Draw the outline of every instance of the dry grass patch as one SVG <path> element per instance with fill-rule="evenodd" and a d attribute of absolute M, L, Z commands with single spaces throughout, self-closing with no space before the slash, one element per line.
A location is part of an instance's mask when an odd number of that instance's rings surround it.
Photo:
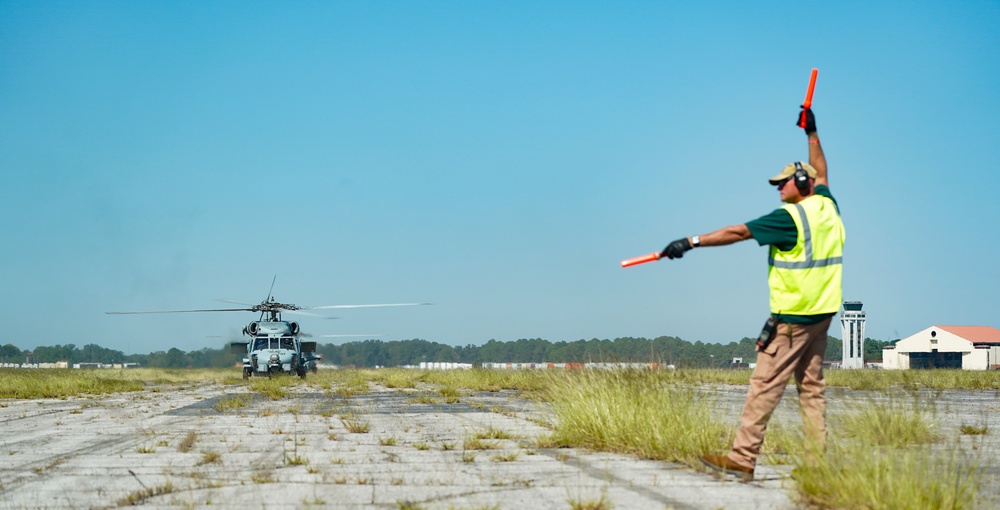
<path fill-rule="evenodd" d="M 502 430 L 491 426 L 486 429 L 475 434 L 474 437 L 478 439 L 486 439 L 509 440 L 516 439 L 519 437 Z"/>
<path fill-rule="evenodd" d="M 355 416 L 346 416 L 341 418 L 341 422 L 350 433 L 367 433 L 370 429 L 370 424 L 367 422 Z"/>
<path fill-rule="evenodd" d="M 964 451 L 959 443 L 943 446 L 932 444 L 942 440 L 932 419 L 916 405 L 912 408 L 897 400 L 870 401 L 851 414 L 838 420 L 837 433 L 829 436 L 825 455 L 796 454 L 793 476 L 799 496 L 807 506 L 822 508 L 864 508 L 876 510 L 924 508 L 974 509 L 982 505 L 977 496 L 982 479 L 979 458 Z"/>
<path fill-rule="evenodd" d="M 460 402 L 460 394 L 458 390 L 452 387 L 439 388 L 438 393 L 443 397 L 445 404 L 455 404 Z"/>
<path fill-rule="evenodd" d="M 612 507 L 610 503 L 607 499 L 606 494 L 602 491 L 601 497 L 597 500 L 580 498 L 569 498 L 567 501 L 571 510 L 610 510 Z"/>
<path fill-rule="evenodd" d="M 828 384 L 834 386 L 844 386 L 858 390 L 882 390 L 898 388 L 912 390 L 925 388 L 938 390 L 953 389 L 1000 389 L 1000 380 L 995 371 L 976 371 L 956 369 L 938 369 L 934 370 L 832 370 L 823 373 Z"/>
<path fill-rule="evenodd" d="M 499 446 L 496 442 L 487 440 L 477 437 L 470 437 L 465 439 L 463 446 L 463 450 L 490 450 L 499 448 Z"/>
<path fill-rule="evenodd" d="M 222 464 L 222 459 L 221 455 L 217 452 L 211 451 L 202 452 L 202 457 L 197 463 L 198 466 L 209 464 Z"/>
<path fill-rule="evenodd" d="M 286 455 L 284 460 L 285 464 L 290 466 L 307 465 L 309 460 L 306 457 L 296 454 L 290 456 Z"/>
<path fill-rule="evenodd" d="M 984 425 L 982 426 L 975 426 L 963 424 L 961 425 L 959 430 L 962 435 L 986 435 L 988 432 L 988 427 Z"/>
<path fill-rule="evenodd" d="M 613 370 L 609 371 L 584 371 L 552 376 L 549 388 L 543 394 L 552 404 L 556 418 L 553 433 L 546 441 L 557 446 L 584 447 L 598 450 L 631 453 L 643 458 L 694 463 L 702 453 L 726 449 L 731 443 L 731 430 L 716 420 L 717 411 L 712 402 L 685 385 L 670 384 L 670 380 L 676 377 L 673 372 L 641 370 Z"/>
<path fill-rule="evenodd" d="M 41 369 L 37 370 L 17 369 L 0 369 L 0 398 L 26 399 L 49 398 L 64 398 L 68 396 L 91 394 L 98 395 L 142 390 L 144 386 L 142 381 L 126 376 L 124 370 Z"/>
<path fill-rule="evenodd" d="M 912 407 L 894 400 L 870 401 L 859 406 L 860 409 L 849 415 L 839 419 L 836 429 L 848 437 L 853 437 L 865 442 L 866 444 L 892 446 L 901 448 L 910 445 L 929 444 L 940 440 L 936 425 L 930 417 L 918 407 Z"/>
<path fill-rule="evenodd" d="M 118 506 L 133 506 L 141 504 L 147 500 L 157 496 L 174 493 L 178 489 L 170 482 L 168 481 L 158 486 L 150 487 L 145 487 L 142 489 L 131 493 L 125 497 L 117 501 Z"/>
<path fill-rule="evenodd" d="M 187 434 L 178 444 L 177 450 L 180 452 L 185 453 L 190 451 L 195 443 L 197 439 L 197 434 L 193 431 L 189 431 Z"/>
<path fill-rule="evenodd" d="M 515 451 L 502 454 L 496 454 L 491 456 L 491 460 L 495 462 L 512 462 L 518 459 L 519 456 L 519 452 Z"/>
<path fill-rule="evenodd" d="M 800 462 L 793 475 L 800 498 L 810 507 L 827 508 L 863 508 L 875 510 L 941 508 L 962 510 L 976 508 L 981 477 L 978 460 L 968 456 L 958 449 L 934 450 L 927 446 L 911 446 L 904 449 L 867 444 L 862 441 L 838 441 L 828 446 L 826 455 L 818 462 Z"/>
<path fill-rule="evenodd" d="M 236 410 L 245 407 L 252 399 L 252 395 L 231 395 L 219 399 L 213 406 L 216 411 L 222 413 Z"/>
<path fill-rule="evenodd" d="M 410 402 L 417 404 L 439 404 L 443 402 L 443 400 L 439 398 L 427 395 L 418 395 L 411 398 Z"/>
<path fill-rule="evenodd" d="M 471 369 L 469 370 L 448 370 L 428 371 L 423 374 L 421 381 L 446 387 L 466 389 L 476 391 L 484 391 L 495 392 L 503 390 L 515 390 L 525 392 L 533 392 L 541 389 L 548 384 L 546 378 L 541 371 L 508 370 Z"/>
<path fill-rule="evenodd" d="M 259 377 L 255 377 L 250 380 L 248 387 L 252 390 L 266 397 L 271 400 L 280 400 L 286 396 L 288 388 L 298 383 L 299 379 L 291 377 L 273 377 L 269 378 Z"/>

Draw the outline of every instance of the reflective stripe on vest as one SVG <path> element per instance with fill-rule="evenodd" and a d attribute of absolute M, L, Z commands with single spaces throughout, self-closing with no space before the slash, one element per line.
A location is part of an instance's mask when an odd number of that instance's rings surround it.
<path fill-rule="evenodd" d="M 842 256 L 831 257 L 822 259 L 813 259 L 813 250 L 812 237 L 810 225 L 805 211 L 801 204 L 795 203 L 794 205 L 798 212 L 803 229 L 805 257 L 805 261 L 795 261 L 775 260 L 773 251 L 769 251 L 769 257 L 768 262 L 770 266 L 783 269 L 806 269 L 816 267 L 822 267 L 837 264 L 842 264 Z"/>

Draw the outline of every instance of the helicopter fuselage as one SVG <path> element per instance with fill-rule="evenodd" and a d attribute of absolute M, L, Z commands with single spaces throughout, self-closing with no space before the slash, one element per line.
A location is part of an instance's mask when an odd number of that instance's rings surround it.
<path fill-rule="evenodd" d="M 251 322 L 243 331 L 250 338 L 245 342 L 236 342 L 231 345 L 232 349 L 246 354 L 243 360 L 243 369 L 244 379 L 253 376 L 269 376 L 277 374 L 293 374 L 305 379 L 307 372 L 311 370 L 315 364 L 315 342 L 300 342 L 297 337 L 299 331 L 298 324 L 294 322 L 262 320 Z"/>

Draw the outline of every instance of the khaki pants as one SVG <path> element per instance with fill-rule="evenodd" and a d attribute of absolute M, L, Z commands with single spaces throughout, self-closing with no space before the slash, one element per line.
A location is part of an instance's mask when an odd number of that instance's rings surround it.
<path fill-rule="evenodd" d="M 732 462 L 751 468 L 755 467 L 769 419 L 781 399 L 790 377 L 794 375 L 798 390 L 800 407 L 805 425 L 806 439 L 821 452 L 825 439 L 825 382 L 822 372 L 822 362 L 827 343 L 827 333 L 832 317 L 818 324 L 805 326 L 778 323 L 774 338 L 765 350 L 758 353 L 757 364 L 751 376 L 749 388 L 741 418 L 741 424 L 728 457 Z"/>

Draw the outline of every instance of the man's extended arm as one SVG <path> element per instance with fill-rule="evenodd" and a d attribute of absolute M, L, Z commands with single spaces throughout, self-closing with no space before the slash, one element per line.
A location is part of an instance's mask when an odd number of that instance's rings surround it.
<path fill-rule="evenodd" d="M 751 238 L 751 232 L 745 224 L 738 224 L 725 227 L 707 234 L 701 235 L 699 246 L 720 246 L 727 245 L 746 240 Z"/>
<path fill-rule="evenodd" d="M 672 242 L 661 252 L 661 256 L 671 259 L 676 258 L 681 258 L 685 252 L 696 246 L 718 246 L 727 245 L 752 238 L 749 228 L 744 224 L 725 227 L 710 233 L 699 236 L 699 243 L 694 243 L 694 237 L 682 238 Z"/>

